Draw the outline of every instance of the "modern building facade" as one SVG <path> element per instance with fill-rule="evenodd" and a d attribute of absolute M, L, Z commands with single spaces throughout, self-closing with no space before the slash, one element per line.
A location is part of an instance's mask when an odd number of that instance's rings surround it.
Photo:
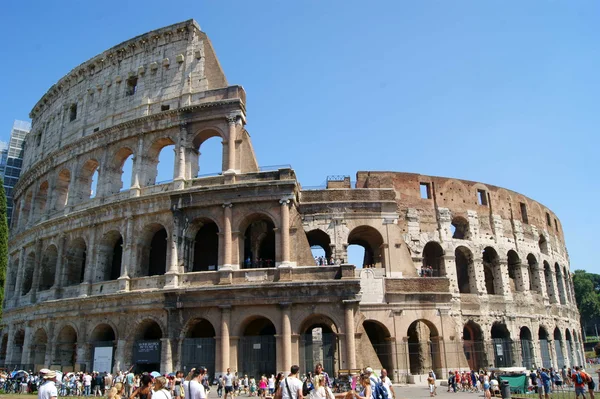
<path fill-rule="evenodd" d="M 170 371 L 203 365 L 220 374 L 227 368 L 253 376 L 287 370 L 296 362 L 306 371 L 321 361 L 327 371 L 386 366 L 396 381 L 414 381 L 433 369 L 441 375 L 449 370 L 496 366 L 571 365 L 583 363 L 579 321 L 562 227 L 556 215 L 542 204 L 510 190 L 477 182 L 397 172 L 358 172 L 355 186 L 345 177 L 329 179 L 324 189 L 303 189 L 291 167 L 260 168 L 246 126 L 246 94 L 242 87 L 228 84 L 207 35 L 191 20 L 141 35 L 118 45 L 80 65 L 49 89 L 32 110 L 33 127 L 27 141 L 23 175 L 14 190 L 15 206 L 0 344 L 0 363 L 12 367 L 112 370 L 128 369 Z M 222 174 L 198 178 L 203 143 L 214 136 L 222 140 Z M 155 183 L 160 151 L 175 149 L 172 182 Z M 365 255 L 361 265 L 348 265 L 348 246 L 363 246 Z M 310 247 L 320 247 L 333 265 L 315 266 Z M 98 171 L 97 195 L 90 197 L 91 175 Z M 130 156 L 134 161 L 131 176 L 124 176 L 122 166 Z"/>
<path fill-rule="evenodd" d="M 13 198 L 12 191 L 17 182 L 21 172 L 23 160 L 23 156 L 25 139 L 31 128 L 30 122 L 25 121 L 15 120 L 12 128 L 9 142 L 7 148 L 2 150 L 0 164 L 0 177 L 2 177 L 7 200 L 7 216 L 9 227 L 11 223 L 13 209 Z"/>

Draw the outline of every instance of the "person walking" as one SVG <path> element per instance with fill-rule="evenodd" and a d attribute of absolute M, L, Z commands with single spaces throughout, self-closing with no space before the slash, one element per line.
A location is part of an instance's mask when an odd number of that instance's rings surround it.
<path fill-rule="evenodd" d="M 282 399 L 303 399 L 302 388 L 302 381 L 298 378 L 299 374 L 299 366 L 293 365 L 290 370 L 290 373 L 288 377 L 284 378 L 280 384 Z"/>
<path fill-rule="evenodd" d="M 130 369 L 127 374 L 123 377 L 125 389 L 125 393 L 129 398 L 132 394 L 134 388 L 134 384 L 135 376 L 132 371 L 132 369 Z"/>
<path fill-rule="evenodd" d="M 223 377 L 224 386 L 225 390 L 224 399 L 227 399 L 228 397 L 233 398 L 234 395 L 233 392 L 234 379 L 235 377 L 231 372 L 230 368 L 227 368 L 227 372 Z"/>
<path fill-rule="evenodd" d="M 167 388 L 167 380 L 165 377 L 161 376 L 156 378 L 155 377 L 153 389 L 153 394 L 154 399 L 172 399 L 172 397 L 170 393 Z"/>
<path fill-rule="evenodd" d="M 39 371 L 42 375 L 43 382 L 41 386 L 39 387 L 38 392 L 38 399 L 57 399 L 58 395 L 57 389 L 55 384 L 56 380 L 56 372 L 48 369 L 43 369 Z"/>

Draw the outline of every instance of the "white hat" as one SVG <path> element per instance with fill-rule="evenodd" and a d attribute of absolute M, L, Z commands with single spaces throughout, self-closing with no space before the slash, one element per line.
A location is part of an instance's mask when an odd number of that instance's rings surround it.
<path fill-rule="evenodd" d="M 44 375 L 51 371 L 50 369 L 44 368 L 39 371 L 40 374 L 44 374 Z"/>
<path fill-rule="evenodd" d="M 373 369 L 371 367 L 367 367 L 365 370 L 366 373 L 373 373 Z"/>
<path fill-rule="evenodd" d="M 51 379 L 56 378 L 56 372 L 52 370 L 48 370 L 48 372 L 43 375 L 43 378 L 46 379 Z"/>

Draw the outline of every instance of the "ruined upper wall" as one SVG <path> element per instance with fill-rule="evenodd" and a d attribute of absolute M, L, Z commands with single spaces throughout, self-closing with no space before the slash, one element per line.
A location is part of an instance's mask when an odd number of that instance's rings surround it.
<path fill-rule="evenodd" d="M 110 127 L 140 117 L 195 104 L 203 101 L 203 93 L 209 90 L 227 87 L 227 81 L 217 59 L 209 39 L 193 19 L 144 34 L 119 44 L 78 66 L 52 86 L 31 111 L 32 131 L 26 143 L 24 162 L 26 168 L 57 149 L 74 141 Z"/>

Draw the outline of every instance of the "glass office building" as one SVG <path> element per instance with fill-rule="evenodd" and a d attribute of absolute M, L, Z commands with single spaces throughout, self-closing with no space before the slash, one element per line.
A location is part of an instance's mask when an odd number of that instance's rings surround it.
<path fill-rule="evenodd" d="M 7 214 L 9 227 L 11 224 L 11 218 L 13 210 L 13 204 L 12 191 L 18 180 L 22 166 L 24 141 L 26 136 L 31 131 L 31 123 L 25 121 L 15 120 L 12 129 L 9 143 L 7 148 L 1 149 L 0 168 L 0 177 L 2 177 L 7 199 Z"/>

